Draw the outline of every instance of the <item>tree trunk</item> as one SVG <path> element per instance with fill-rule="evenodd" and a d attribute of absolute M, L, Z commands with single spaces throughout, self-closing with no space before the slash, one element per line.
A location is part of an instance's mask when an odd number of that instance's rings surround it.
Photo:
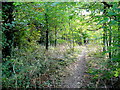
<path fill-rule="evenodd" d="M 106 51 L 106 30 L 105 26 L 106 28 L 106 23 L 104 23 L 103 26 L 104 27 L 103 30 L 103 51 Z M 106 16 L 106 8 L 107 8 L 105 4 L 104 3 L 104 8 L 103 15 Z"/>
<path fill-rule="evenodd" d="M 69 34 L 71 37 L 71 27 L 70 18 L 69 21 Z M 72 45 L 72 40 L 70 36 L 69 38 L 70 42 L 70 49 L 72 46 L 71 43 Z"/>
<path fill-rule="evenodd" d="M 119 50 L 120 46 L 120 33 L 118 33 L 118 46 L 119 44 L 118 48 L 119 46 L 118 51 L 118 55 L 120 55 L 120 48 Z M 120 18 L 118 16 L 117 20 L 118 18 L 118 32 L 120 32 Z M 120 6 L 120 0 L 118 3 L 118 6 Z M 119 12 L 118 11 L 118 13 L 119 13 Z"/>
<path fill-rule="evenodd" d="M 110 28 L 109 35 L 109 46 L 111 46 L 112 36 L 111 30 Z M 112 57 L 112 53 L 110 48 L 109 50 L 109 57 L 111 60 Z M 111 27 L 111 26 L 110 25 L 110 27 Z"/>
<path fill-rule="evenodd" d="M 56 31 L 57 27 L 55 25 L 55 48 L 57 44 L 57 29 Z"/>
<path fill-rule="evenodd" d="M 109 45 L 111 49 L 112 36 L 112 30 L 110 25 L 109 28 L 110 26 L 109 35 Z M 110 48 L 109 50 L 109 57 L 111 60 L 112 56 L 112 52 Z M 111 17 L 110 20 L 111 22 Z"/>
<path fill-rule="evenodd" d="M 46 50 L 48 50 L 48 45 L 49 47 L 48 43 L 49 45 L 49 37 L 48 24 L 48 16 L 46 12 L 45 14 L 46 26 Z"/>
<path fill-rule="evenodd" d="M 2 5 L 2 17 L 4 21 L 3 22 L 3 28 L 4 26 L 5 30 L 3 30 L 4 39 L 6 39 L 6 42 L 3 42 L 4 44 L 2 51 L 3 58 L 6 58 L 7 56 L 11 56 L 13 44 L 14 33 L 13 30 L 12 22 L 14 21 L 13 14 L 14 7 L 13 2 L 3 2 Z M 8 24 L 10 25 L 5 25 Z"/>
<path fill-rule="evenodd" d="M 72 30 L 72 39 L 73 49 L 74 51 L 74 40 L 73 29 Z"/>

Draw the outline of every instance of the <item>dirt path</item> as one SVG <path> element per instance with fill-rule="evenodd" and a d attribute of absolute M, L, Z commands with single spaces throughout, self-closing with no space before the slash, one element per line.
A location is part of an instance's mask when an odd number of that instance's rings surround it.
<path fill-rule="evenodd" d="M 63 81 L 63 85 L 61 85 L 65 88 L 81 88 L 86 86 L 87 82 L 87 81 L 85 77 L 86 65 L 86 58 L 87 48 L 85 47 L 83 47 L 83 49 L 81 53 L 78 57 L 78 59 L 75 63 L 71 65 L 67 68 L 69 73 L 71 73 L 66 77 L 65 77 Z"/>

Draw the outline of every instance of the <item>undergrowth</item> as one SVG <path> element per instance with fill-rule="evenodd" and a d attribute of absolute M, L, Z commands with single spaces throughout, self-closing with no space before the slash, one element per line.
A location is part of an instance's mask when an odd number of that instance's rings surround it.
<path fill-rule="evenodd" d="M 107 57 L 107 54 L 104 54 L 101 49 L 101 46 L 94 45 L 90 46 L 92 45 L 88 46 L 88 54 L 87 58 L 89 59 L 88 62 L 88 70 L 87 72 L 89 76 L 87 77 L 90 78 L 90 82 L 88 86 L 90 88 L 120 88 L 120 83 L 119 85 L 120 79 L 120 71 L 119 62 L 114 62 Z M 92 49 L 93 47 L 91 46 L 94 46 L 94 49 Z M 91 50 L 93 51 L 90 51 Z"/>
<path fill-rule="evenodd" d="M 3 58 L 2 73 L 2 84 L 3 88 L 5 87 L 10 88 L 8 87 L 15 88 L 34 88 L 39 87 L 37 88 L 46 87 L 59 87 L 61 80 L 60 82 L 60 77 L 62 77 L 64 72 L 65 72 L 64 69 L 65 67 L 75 61 L 77 57 L 77 53 L 79 53 L 78 49 L 76 49 L 76 53 L 72 52 L 72 48 L 71 48 L 66 45 L 59 45 L 56 47 L 52 47 L 52 45 L 48 51 L 46 51 L 44 46 L 36 45 L 34 45 L 34 48 L 28 47 L 25 48 L 25 47 L 19 49 L 17 48 L 14 49 L 13 57 Z"/>

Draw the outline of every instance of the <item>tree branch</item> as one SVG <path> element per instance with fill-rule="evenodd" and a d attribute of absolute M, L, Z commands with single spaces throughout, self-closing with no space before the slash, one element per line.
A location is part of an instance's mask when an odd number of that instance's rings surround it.
<path fill-rule="evenodd" d="M 114 5 L 110 5 L 106 2 L 100 2 L 102 3 L 107 7 L 109 8 L 113 6 Z"/>
<path fill-rule="evenodd" d="M 89 31 L 97 31 L 103 27 L 101 27 L 95 30 L 86 29 Z"/>

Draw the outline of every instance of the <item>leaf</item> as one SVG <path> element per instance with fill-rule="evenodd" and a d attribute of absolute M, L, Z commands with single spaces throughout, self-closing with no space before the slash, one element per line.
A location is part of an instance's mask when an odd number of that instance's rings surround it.
<path fill-rule="evenodd" d="M 104 19 L 99 22 L 98 25 L 101 24 L 108 22 L 109 22 L 109 18 L 108 17 L 104 17 Z"/>
<path fill-rule="evenodd" d="M 51 4 L 51 6 L 55 6 L 60 2 L 55 2 Z"/>
<path fill-rule="evenodd" d="M 114 76 L 117 77 L 119 76 L 119 72 L 117 71 L 116 70 Z"/>
<path fill-rule="evenodd" d="M 112 25 L 118 25 L 117 21 L 113 20 L 111 20 L 109 24 Z"/>
<path fill-rule="evenodd" d="M 119 62 L 120 60 L 119 58 L 112 58 L 112 62 L 113 61 Z"/>
<path fill-rule="evenodd" d="M 116 13 L 112 12 L 108 12 L 108 15 L 113 16 L 111 15 L 116 15 Z"/>

